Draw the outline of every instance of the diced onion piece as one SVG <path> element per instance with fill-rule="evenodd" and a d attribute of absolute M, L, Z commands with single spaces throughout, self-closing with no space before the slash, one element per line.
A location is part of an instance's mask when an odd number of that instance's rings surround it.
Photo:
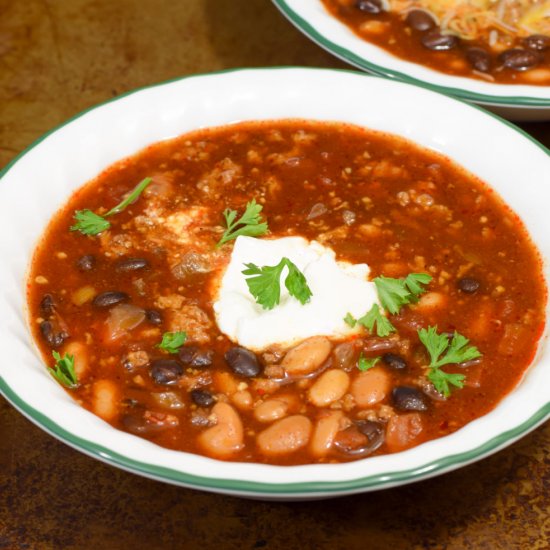
<path fill-rule="evenodd" d="M 136 306 L 129 304 L 119 304 L 111 309 L 110 314 L 106 322 L 109 340 L 115 340 L 136 327 L 145 319 L 145 314 L 144 310 Z"/>

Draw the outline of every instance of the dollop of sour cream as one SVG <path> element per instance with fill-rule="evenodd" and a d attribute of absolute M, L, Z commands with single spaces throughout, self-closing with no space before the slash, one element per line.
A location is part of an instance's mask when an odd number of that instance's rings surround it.
<path fill-rule="evenodd" d="M 301 237 L 287 237 L 276 239 L 259 239 L 241 236 L 236 239 L 229 263 L 219 285 L 214 305 L 214 310 L 219 329 L 233 341 L 249 349 L 259 351 L 276 344 L 286 347 L 293 345 L 309 337 L 319 335 L 343 337 L 353 334 L 358 330 L 345 323 L 344 318 L 348 312 L 356 318 L 363 316 L 377 301 L 375 284 L 367 280 L 370 270 L 367 264 L 354 264 L 337 260 L 333 250 L 315 241 L 309 241 Z M 263 309 L 250 294 L 243 271 L 247 263 L 253 263 L 259 267 L 277 265 L 283 257 L 290 259 L 303 273 L 312 293 L 310 301 L 303 305 L 288 293 L 283 281 L 288 273 L 286 266 L 280 278 L 281 293 L 280 303 L 271 310 Z"/>

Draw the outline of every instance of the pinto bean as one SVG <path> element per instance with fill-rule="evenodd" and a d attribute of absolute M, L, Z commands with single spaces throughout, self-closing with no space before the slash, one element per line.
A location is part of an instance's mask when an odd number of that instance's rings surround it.
<path fill-rule="evenodd" d="M 64 347 L 63 352 L 68 355 L 74 356 L 74 368 L 78 381 L 81 382 L 82 377 L 86 376 L 89 366 L 89 360 L 86 346 L 82 342 L 74 341 L 68 344 Z"/>
<path fill-rule="evenodd" d="M 289 406 L 287 402 L 281 399 L 273 398 L 260 403 L 254 408 L 254 416 L 257 421 L 266 423 L 275 421 L 283 417 L 287 414 Z"/>
<path fill-rule="evenodd" d="M 292 375 L 298 375 L 311 373 L 322 365 L 329 355 L 331 351 L 331 343 L 326 337 L 320 336 L 315 336 L 304 341 L 288 351 L 281 363 L 286 372 Z"/>
<path fill-rule="evenodd" d="M 331 369 L 323 373 L 316 381 L 310 389 L 308 393 L 309 401 L 318 407 L 325 407 L 338 400 L 345 394 L 349 386 L 350 381 L 350 377 L 345 371 L 338 369 Z"/>
<path fill-rule="evenodd" d="M 118 389 L 114 381 L 103 379 L 97 381 L 93 384 L 92 395 L 93 393 L 92 404 L 92 408 L 95 414 L 107 421 L 111 421 L 116 417 L 118 410 L 117 406 L 118 396 Z"/>
<path fill-rule="evenodd" d="M 215 371 L 213 376 L 215 385 L 217 391 L 226 395 L 229 396 L 238 391 L 238 383 L 234 376 L 231 373 Z"/>
<path fill-rule="evenodd" d="M 335 437 L 339 430 L 342 421 L 344 417 L 342 411 L 335 410 L 337 411 L 332 411 L 318 420 L 315 426 L 310 443 L 310 450 L 313 456 L 317 457 L 317 458 L 325 456 L 330 450 L 334 442 Z"/>
<path fill-rule="evenodd" d="M 423 424 L 421 416 L 417 413 L 408 413 L 410 414 L 396 415 L 391 417 L 386 428 L 386 443 L 387 447 L 390 452 L 396 452 L 404 450 L 420 443 L 423 430 Z"/>
<path fill-rule="evenodd" d="M 244 446 L 243 441 L 244 435 L 242 422 L 239 415 L 231 405 L 219 401 L 212 409 L 212 413 L 217 419 L 217 423 L 200 434 L 198 438 L 198 443 L 207 454 L 214 457 L 225 458 L 241 450 Z"/>
<path fill-rule="evenodd" d="M 273 456 L 288 454 L 294 452 L 307 445 L 311 434 L 312 426 L 311 421 L 306 417 L 302 415 L 294 415 L 279 420 L 263 431 L 257 436 L 256 441 L 259 449 L 264 455 Z"/>
<path fill-rule="evenodd" d="M 238 391 L 231 396 L 231 400 L 236 407 L 241 410 L 247 410 L 251 408 L 253 403 L 253 399 L 251 393 L 246 390 L 241 390 L 243 391 Z"/>
<path fill-rule="evenodd" d="M 374 367 L 365 372 L 360 373 L 351 384 L 351 393 L 358 407 L 364 408 L 383 401 L 389 393 L 391 388 L 391 384 L 390 377 L 386 371 L 380 367 Z"/>

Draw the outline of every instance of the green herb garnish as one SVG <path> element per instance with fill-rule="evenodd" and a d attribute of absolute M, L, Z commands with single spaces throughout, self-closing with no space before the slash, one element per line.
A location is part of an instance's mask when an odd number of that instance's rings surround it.
<path fill-rule="evenodd" d="M 246 282 L 250 292 L 261 306 L 265 309 L 272 309 L 279 304 L 281 291 L 280 282 L 281 275 L 285 267 L 289 270 L 285 280 L 285 285 L 290 295 L 297 299 L 302 304 L 308 302 L 312 295 L 312 293 L 302 272 L 298 269 L 296 265 L 284 256 L 277 265 L 259 267 L 252 263 L 244 264 L 248 268 L 241 272 L 247 276 Z"/>
<path fill-rule="evenodd" d="M 391 323 L 388 318 L 383 315 L 378 304 L 374 304 L 365 315 L 358 319 L 354 319 L 349 312 L 343 320 L 350 326 L 353 327 L 357 324 L 359 324 L 366 328 L 372 333 L 376 324 L 376 334 L 381 337 L 387 336 L 391 333 L 396 331 L 395 327 Z"/>
<path fill-rule="evenodd" d="M 57 363 L 52 367 L 48 367 L 50 374 L 60 383 L 64 386 L 72 389 L 78 386 L 78 380 L 74 368 L 74 356 L 66 354 L 62 357 L 58 352 L 52 350 L 52 354 Z"/>
<path fill-rule="evenodd" d="M 455 331 L 451 341 L 446 334 L 437 334 L 437 327 L 428 327 L 428 329 L 420 329 L 418 333 L 420 340 L 426 348 L 430 356 L 430 361 L 428 379 L 433 383 L 436 390 L 448 398 L 451 392 L 449 384 L 461 389 L 466 375 L 460 374 L 450 374 L 441 370 L 442 365 L 460 363 L 480 357 L 482 355 L 475 346 L 468 346 L 469 340 Z"/>
<path fill-rule="evenodd" d="M 426 291 L 422 286 L 429 283 L 432 279 L 430 275 L 423 273 L 412 273 L 403 279 L 398 279 L 380 276 L 374 279 L 379 299 L 382 307 L 392 314 L 397 314 L 402 306 L 412 303 L 416 303 L 420 295 Z"/>
<path fill-rule="evenodd" d="M 103 216 L 98 215 L 88 209 L 76 211 L 74 215 L 76 223 L 70 227 L 70 231 L 78 231 L 85 235 L 96 235 L 110 228 L 111 224 L 105 218 L 121 212 L 127 208 L 131 203 L 135 201 L 152 181 L 152 178 L 148 177 L 140 182 L 129 194 L 127 197 Z"/>
<path fill-rule="evenodd" d="M 361 353 L 358 360 L 357 367 L 360 371 L 364 372 L 374 367 L 376 364 L 380 359 L 380 357 L 377 357 L 368 359 L 364 357 L 363 352 L 361 352 Z"/>
<path fill-rule="evenodd" d="M 166 332 L 163 334 L 161 343 L 157 345 L 157 347 L 171 354 L 176 354 L 179 350 L 179 348 L 183 346 L 187 338 L 186 332 Z"/>
<path fill-rule="evenodd" d="M 344 318 L 344 322 L 349 326 L 352 328 L 354 328 L 357 323 L 357 321 L 353 316 L 352 314 L 348 312 Z"/>
<path fill-rule="evenodd" d="M 262 204 L 257 204 L 254 198 L 252 201 L 248 202 L 244 214 L 236 221 L 237 211 L 228 209 L 223 212 L 227 228 L 221 238 L 217 245 L 219 247 L 231 240 L 235 239 L 239 236 L 243 236 L 256 237 L 265 234 L 268 230 L 267 222 L 262 220 L 260 214 L 263 208 Z"/>

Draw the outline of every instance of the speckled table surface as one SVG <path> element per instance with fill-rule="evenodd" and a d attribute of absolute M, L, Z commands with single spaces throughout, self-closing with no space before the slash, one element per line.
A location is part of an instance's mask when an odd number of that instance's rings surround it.
<path fill-rule="evenodd" d="M 104 465 L 65 446 L 32 425 L 0 397 L 0 549 L 97 549 L 216 548 L 227 549 L 278 548 L 459 549 L 541 549 L 550 547 L 550 424 L 546 424 L 508 449 L 477 464 L 437 478 L 401 488 L 329 501 L 284 504 L 255 502 L 182 489 L 141 478 Z M 346 66 L 300 35 L 266 0 L 0 0 L 0 168 L 46 131 L 85 108 L 131 89 L 184 75 L 240 66 L 303 65 L 333 67 Z M 523 125 L 531 134 L 550 146 L 550 123 Z"/>

